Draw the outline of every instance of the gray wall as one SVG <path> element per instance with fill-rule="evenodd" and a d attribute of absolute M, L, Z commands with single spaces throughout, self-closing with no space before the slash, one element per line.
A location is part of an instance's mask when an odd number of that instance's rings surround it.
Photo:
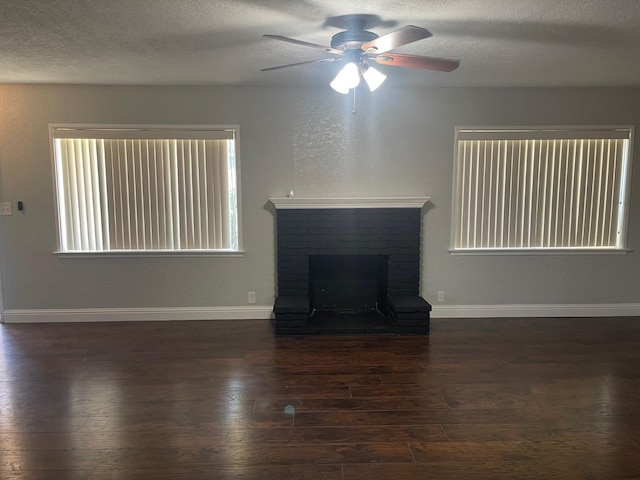
<path fill-rule="evenodd" d="M 433 199 L 423 216 L 422 296 L 435 303 L 436 291 L 445 290 L 448 304 L 541 304 L 640 303 L 640 262 L 638 255 L 504 256 L 450 256 L 449 251 L 453 146 L 455 125 L 523 125 L 638 124 L 640 119 L 640 89 L 439 89 L 407 90 L 381 89 L 374 94 L 360 93 L 357 115 L 351 115 L 351 98 L 336 94 L 330 89 L 169 87 L 49 86 L 5 86 L 0 86 L 0 201 L 23 201 L 26 208 L 10 217 L 0 217 L 0 265 L 5 309 L 231 306 L 246 304 L 246 291 L 257 291 L 257 305 L 272 305 L 275 289 L 274 213 L 267 203 L 269 196 L 283 196 L 291 189 L 299 196 L 400 196 L 429 195 Z M 240 124 L 242 215 L 245 255 L 241 258 L 60 258 L 52 254 L 56 247 L 51 161 L 48 140 L 48 123 L 193 124 Z M 640 167 L 634 170 L 628 244 L 635 251 L 640 241 Z"/>

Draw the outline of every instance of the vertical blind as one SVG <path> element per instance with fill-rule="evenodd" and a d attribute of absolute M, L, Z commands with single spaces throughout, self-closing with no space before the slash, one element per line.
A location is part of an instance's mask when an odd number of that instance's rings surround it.
<path fill-rule="evenodd" d="M 225 250 L 237 248 L 234 141 L 223 138 L 93 138 L 85 132 L 80 136 L 72 133 L 54 139 L 54 148 L 61 250 L 71 252 L 147 250 Z"/>
<path fill-rule="evenodd" d="M 630 130 L 578 132 L 538 131 L 529 132 L 501 131 L 458 131 L 454 208 L 453 249 L 470 249 L 622 248 L 626 175 L 629 151 Z"/>

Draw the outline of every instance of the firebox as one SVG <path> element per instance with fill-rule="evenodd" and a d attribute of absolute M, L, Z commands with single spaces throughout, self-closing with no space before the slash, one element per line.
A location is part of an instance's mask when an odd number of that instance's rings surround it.
<path fill-rule="evenodd" d="M 310 305 L 312 312 L 338 312 L 353 313 L 382 312 L 386 311 L 388 263 L 389 259 L 387 255 L 309 255 L 309 287 Z"/>
<path fill-rule="evenodd" d="M 419 296 L 421 209 L 428 198 L 422 197 L 405 198 L 347 199 L 271 199 L 277 210 L 277 259 L 278 293 L 274 307 L 276 335 L 328 333 L 318 312 L 331 312 L 348 317 L 341 324 L 345 334 L 351 332 L 349 317 L 375 312 L 381 317 L 382 326 L 372 324 L 371 333 L 428 333 L 430 305 Z M 341 333 L 340 328 L 333 321 L 330 333 Z M 358 328 L 357 332 L 368 333 L 368 322 L 364 328 Z"/>

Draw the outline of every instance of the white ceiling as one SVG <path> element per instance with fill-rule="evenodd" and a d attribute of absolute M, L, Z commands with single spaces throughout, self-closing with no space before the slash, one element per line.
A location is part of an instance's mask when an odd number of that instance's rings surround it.
<path fill-rule="evenodd" d="M 265 34 L 279 34 L 327 46 L 338 29 L 324 24 L 327 18 L 356 12 L 380 16 L 381 25 L 369 28 L 380 36 L 410 23 L 429 29 L 434 36 L 403 47 L 393 52 L 460 59 L 461 67 L 450 74 L 397 67 L 382 69 L 390 75 L 389 84 L 401 86 L 640 86 L 640 0 L 625 0 L 243 0 L 0 0 L 0 83 L 287 86 L 326 85 L 335 73 L 336 64 L 326 63 L 261 73 L 262 68 L 330 56 L 316 50 L 261 37 Z"/>

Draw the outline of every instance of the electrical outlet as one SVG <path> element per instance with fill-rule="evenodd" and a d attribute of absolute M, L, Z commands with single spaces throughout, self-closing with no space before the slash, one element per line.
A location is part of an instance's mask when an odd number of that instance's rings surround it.
<path fill-rule="evenodd" d="M 437 294 L 437 300 L 440 304 L 441 303 L 445 301 L 445 292 L 443 291 L 438 291 Z"/>
<path fill-rule="evenodd" d="M 256 302 L 256 293 L 254 292 L 248 292 L 248 303 L 251 304 L 255 304 Z"/>
<path fill-rule="evenodd" d="M 8 216 L 12 215 L 12 204 L 9 202 L 3 202 L 5 203 L 0 203 L 0 216 Z"/>

